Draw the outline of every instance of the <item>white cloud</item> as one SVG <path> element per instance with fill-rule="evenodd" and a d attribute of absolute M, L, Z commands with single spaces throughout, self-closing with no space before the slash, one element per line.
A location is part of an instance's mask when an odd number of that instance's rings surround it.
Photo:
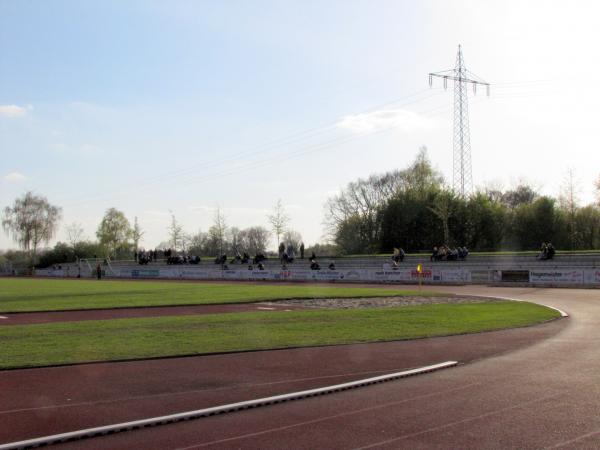
<path fill-rule="evenodd" d="M 27 180 L 26 176 L 20 173 L 15 171 L 16 172 L 11 172 L 7 174 L 3 177 L 5 181 L 10 182 L 19 182 Z"/>
<path fill-rule="evenodd" d="M 338 127 L 358 133 L 372 132 L 390 128 L 396 128 L 404 132 L 410 132 L 429 129 L 432 127 L 432 121 L 429 119 L 414 112 L 401 109 L 390 109 L 386 110 L 380 110 L 371 112 L 345 116 L 337 123 Z"/>
<path fill-rule="evenodd" d="M 10 105 L 0 105 L 0 116 L 3 116 L 11 118 L 17 118 L 22 117 L 26 115 L 27 111 L 34 108 L 30 105 L 23 107 L 16 105 L 12 104 Z"/>

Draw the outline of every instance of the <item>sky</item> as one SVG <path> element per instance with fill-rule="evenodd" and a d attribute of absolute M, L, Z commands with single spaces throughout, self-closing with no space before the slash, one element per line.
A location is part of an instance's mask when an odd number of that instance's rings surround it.
<path fill-rule="evenodd" d="M 83 225 L 85 237 L 92 239 L 105 210 L 113 206 L 123 211 L 132 223 L 136 216 L 145 234 L 141 245 L 150 248 L 165 240 L 172 213 L 189 234 L 210 228 L 216 208 L 223 212 L 230 227 L 268 226 L 267 216 L 280 198 L 291 220 L 291 227 L 301 233 L 307 245 L 324 240 L 324 202 L 354 179 L 407 166 L 424 144 L 435 167 L 452 182 L 453 86 L 446 89 L 436 80 L 430 89 L 427 73 L 454 68 L 457 46 L 461 43 L 467 68 L 491 84 L 490 98 L 481 91 L 469 98 L 473 177 L 475 186 L 508 188 L 526 180 L 545 194 L 558 196 L 568 170 L 574 171 L 582 205 L 594 201 L 593 183 L 600 174 L 600 128 L 598 124 L 600 43 L 600 3 L 592 1 L 390 1 L 380 0 L 258 1 L 116 1 L 0 0 L 0 207 L 8 206 L 30 189 L 62 208 L 63 218 L 55 240 L 66 240 L 65 227 L 75 222 Z M 15 248 L 15 242 L 0 232 L 0 249 Z"/>

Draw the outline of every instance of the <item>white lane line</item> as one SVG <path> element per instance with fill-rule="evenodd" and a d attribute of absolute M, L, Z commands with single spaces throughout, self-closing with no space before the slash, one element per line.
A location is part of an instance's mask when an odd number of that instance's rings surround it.
<path fill-rule="evenodd" d="M 341 391 L 426 373 L 456 366 L 458 361 L 447 361 L 441 363 L 400 372 L 324 387 L 246 401 L 168 415 L 99 427 L 91 428 L 5 444 L 0 445 L 0 450 L 11 450 L 32 448 L 43 445 L 51 445 L 57 443 L 92 437 L 146 427 L 176 422 L 232 412 L 255 407 L 265 406 L 292 400 L 296 400 L 324 394 L 329 394 Z"/>
<path fill-rule="evenodd" d="M 262 310 L 274 310 L 277 308 L 269 307 L 257 307 L 257 309 Z"/>

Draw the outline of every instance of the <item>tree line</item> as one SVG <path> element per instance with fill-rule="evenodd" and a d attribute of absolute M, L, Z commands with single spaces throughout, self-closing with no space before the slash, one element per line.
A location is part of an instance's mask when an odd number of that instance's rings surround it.
<path fill-rule="evenodd" d="M 542 195 L 532 186 L 521 184 L 511 190 L 483 189 L 463 199 L 447 187 L 441 174 L 435 170 L 427 156 L 426 148 L 422 147 L 413 162 L 403 170 L 396 170 L 351 182 L 339 194 L 328 199 L 326 206 L 326 222 L 331 238 L 341 254 L 363 254 L 393 251 L 396 246 L 410 252 L 424 251 L 440 245 L 465 246 L 476 251 L 517 250 L 537 250 L 542 242 L 552 242 L 556 248 L 575 250 L 600 248 L 600 209 L 597 204 L 581 206 L 578 201 L 576 180 L 573 172 L 569 171 L 558 198 Z M 600 196 L 600 178 L 595 188 Z"/>
<path fill-rule="evenodd" d="M 46 267 L 50 265 L 71 262 L 86 258 L 99 258 L 132 259 L 134 254 L 142 250 L 140 244 L 145 233 L 135 216 L 133 225 L 123 212 L 115 208 L 109 208 L 105 213 L 95 233 L 96 240 L 85 239 L 83 227 L 75 222 L 65 227 L 66 242 L 59 242 L 52 248 L 39 251 L 41 246 L 48 243 L 57 233 L 62 216 L 62 208 L 50 204 L 45 197 L 29 192 L 16 199 L 13 205 L 5 208 L 2 217 L 2 228 L 18 244 L 20 251 L 10 250 L 0 256 L 0 266 L 8 259 L 13 265 L 23 267 L 31 266 Z M 226 218 L 218 207 L 215 211 L 212 224 L 206 233 L 200 230 L 195 233 L 188 233 L 171 211 L 171 222 L 167 228 L 167 239 L 160 243 L 156 248 L 198 256 L 233 255 L 246 252 L 251 255 L 266 253 L 272 233 L 278 243 L 284 242 L 299 250 L 302 240 L 301 234 L 289 227 L 290 220 L 280 199 L 266 219 L 271 226 L 271 231 L 263 226 L 253 226 L 243 229 L 233 226 L 228 226 Z"/>

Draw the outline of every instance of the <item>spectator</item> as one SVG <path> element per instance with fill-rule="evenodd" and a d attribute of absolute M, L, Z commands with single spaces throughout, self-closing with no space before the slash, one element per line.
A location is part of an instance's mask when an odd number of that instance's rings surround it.
<path fill-rule="evenodd" d="M 331 270 L 336 270 L 336 267 L 334 262 L 331 262 L 328 267 L 330 271 Z"/>
<path fill-rule="evenodd" d="M 430 261 L 434 261 L 438 260 L 438 258 L 439 252 L 438 247 L 434 246 L 432 253 L 432 254 L 430 257 Z"/>
<path fill-rule="evenodd" d="M 100 280 L 102 276 L 102 270 L 100 264 L 98 264 L 96 268 L 96 271 L 97 279 Z"/>
<path fill-rule="evenodd" d="M 300 249 L 300 255 L 302 260 L 304 259 L 304 255 L 305 247 L 303 242 L 301 242 Z"/>
<path fill-rule="evenodd" d="M 282 242 L 279 244 L 278 251 L 280 262 L 283 262 L 283 256 L 285 252 L 285 244 Z"/>

